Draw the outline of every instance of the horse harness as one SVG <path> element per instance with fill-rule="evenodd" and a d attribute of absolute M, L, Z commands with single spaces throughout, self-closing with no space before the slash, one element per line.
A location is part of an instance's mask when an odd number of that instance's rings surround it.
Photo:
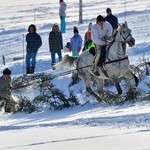
<path fill-rule="evenodd" d="M 117 35 L 118 31 L 116 31 L 114 35 L 114 37 L 112 41 L 111 41 L 106 49 L 106 54 L 105 58 L 106 56 L 105 60 L 107 57 L 108 61 L 104 62 L 106 61 L 104 61 L 102 66 L 100 66 L 102 71 L 103 72 L 105 76 L 109 78 L 107 71 L 104 66 L 105 65 L 113 63 L 122 61 L 128 59 L 128 56 L 127 56 L 123 58 L 119 58 L 114 60 L 110 60 L 108 56 L 109 52 L 109 50 L 112 45 L 115 41 L 115 39 Z M 96 54 L 95 47 L 91 47 L 93 48 L 90 48 L 89 52 L 93 55 L 95 56 Z M 126 42 L 127 38 L 132 35 L 131 34 L 130 32 L 126 37 L 125 37 L 120 33 L 124 41 Z M 125 46 L 122 44 L 126 44 L 124 42 L 120 43 L 123 45 L 121 46 Z"/>
<path fill-rule="evenodd" d="M 107 55 L 106 56 L 109 61 L 108 62 L 104 62 L 104 64 L 108 64 L 116 62 L 122 61 L 129 58 L 128 57 L 127 55 L 126 57 L 113 60 L 110 60 L 108 56 L 109 52 L 109 50 L 112 45 L 115 41 L 115 38 L 118 32 L 117 30 L 115 34 L 114 33 L 114 38 L 113 39 L 110 43 L 106 50 L 107 52 L 106 53 Z M 125 42 L 130 35 L 131 37 L 131 33 L 126 37 L 125 38 L 122 34 L 122 36 L 123 38 Z M 124 44 L 122 41 L 122 46 Z"/>

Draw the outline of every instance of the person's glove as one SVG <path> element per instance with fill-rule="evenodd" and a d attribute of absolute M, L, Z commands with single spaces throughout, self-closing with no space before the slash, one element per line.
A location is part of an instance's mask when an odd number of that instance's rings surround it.
<path fill-rule="evenodd" d="M 8 87 L 12 90 L 13 90 L 17 89 L 13 86 Z"/>
<path fill-rule="evenodd" d="M 78 52 L 80 52 L 81 48 L 80 46 L 78 49 Z"/>
<path fill-rule="evenodd" d="M 108 46 L 110 42 L 107 40 L 105 43 L 106 46 Z"/>
<path fill-rule="evenodd" d="M 106 41 L 110 38 L 109 37 L 108 35 L 105 35 L 104 39 L 105 37 L 105 41 Z"/>

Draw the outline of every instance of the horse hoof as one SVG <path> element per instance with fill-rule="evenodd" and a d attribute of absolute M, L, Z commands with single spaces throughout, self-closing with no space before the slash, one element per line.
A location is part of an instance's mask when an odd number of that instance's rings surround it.
<path fill-rule="evenodd" d="M 118 95 L 121 95 L 123 93 L 122 90 L 119 90 L 118 93 Z"/>

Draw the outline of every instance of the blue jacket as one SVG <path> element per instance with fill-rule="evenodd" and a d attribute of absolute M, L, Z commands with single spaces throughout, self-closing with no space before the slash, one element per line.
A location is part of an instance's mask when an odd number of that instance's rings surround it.
<path fill-rule="evenodd" d="M 74 50 L 79 50 L 80 47 L 81 49 L 82 45 L 82 40 L 81 36 L 77 33 L 75 34 L 74 35 L 71 39 L 71 51 Z"/>
<path fill-rule="evenodd" d="M 26 36 L 26 40 L 27 44 L 26 49 L 27 47 L 27 51 L 36 52 L 37 52 L 40 47 L 41 47 L 42 43 L 40 35 L 36 33 L 28 33 Z"/>
<path fill-rule="evenodd" d="M 118 28 L 118 18 L 115 16 L 111 14 L 110 16 L 106 16 L 105 19 L 107 21 L 112 25 L 113 29 L 113 30 Z"/>

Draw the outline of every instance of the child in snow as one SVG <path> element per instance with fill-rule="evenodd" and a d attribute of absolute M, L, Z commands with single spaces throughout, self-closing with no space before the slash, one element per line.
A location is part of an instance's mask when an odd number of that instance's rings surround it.
<path fill-rule="evenodd" d="M 72 52 L 72 56 L 77 57 L 79 56 L 79 53 L 81 49 L 82 45 L 82 39 L 80 35 L 79 36 L 79 32 L 77 28 L 78 27 L 74 27 L 73 33 L 74 31 L 74 36 L 71 38 L 71 42 L 70 49 Z"/>
<path fill-rule="evenodd" d="M 91 33 L 92 23 L 90 22 L 88 26 L 88 30 L 85 34 L 84 39 L 84 46 L 82 51 L 87 50 L 88 48 L 88 50 L 93 47 L 95 47 L 95 46 L 91 39 Z"/>

